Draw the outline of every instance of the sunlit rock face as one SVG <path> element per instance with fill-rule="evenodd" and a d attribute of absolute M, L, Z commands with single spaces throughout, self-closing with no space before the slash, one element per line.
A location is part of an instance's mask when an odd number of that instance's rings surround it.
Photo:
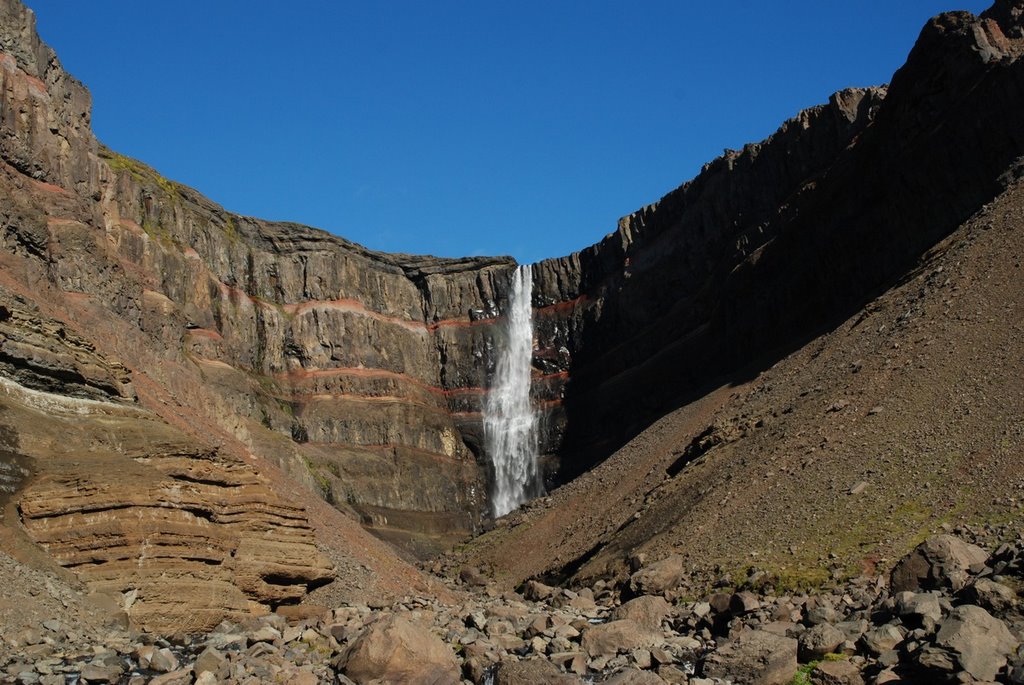
<path fill-rule="evenodd" d="M 382 530 L 459 537 L 477 526 L 488 510 L 480 412 L 491 366 L 491 325 L 507 295 L 511 258 L 442 259 L 377 253 L 321 231 L 234 215 L 142 164 L 101 147 L 89 130 L 89 92 L 69 75 L 34 32 L 34 17 L 19 2 L 0 2 L 0 90 L 3 220 L 4 267 L 16 292 L 59 309 L 60 318 L 77 322 L 101 351 L 153 381 L 141 400 L 201 414 L 224 437 L 274 462 L 346 512 Z M 183 427 L 207 435 L 208 427 L 186 420 Z"/>
<path fill-rule="evenodd" d="M 4 525 L 20 525 L 28 539 L 42 547 L 58 564 L 76 573 L 91 593 L 103 594 L 123 609 L 134 626 L 155 630 L 207 631 L 226 617 L 243 617 L 302 600 L 308 590 L 331 580 L 335 571 L 317 548 L 303 505 L 285 500 L 274 492 L 269 481 L 242 458 L 197 443 L 152 412 L 140 407 L 126 367 L 102 354 L 87 340 L 0 288 L 0 505 L 5 505 Z"/>
<path fill-rule="evenodd" d="M 443 259 L 378 253 L 315 229 L 235 215 L 144 165 L 101 147 L 89 128 L 89 95 L 39 40 L 31 13 L 15 0 L 0 0 L 0 284 L 85 340 L 112 364 L 108 374 L 85 374 L 95 385 L 65 382 L 60 392 L 135 393 L 140 405 L 205 447 L 266 460 L 380 534 L 424 554 L 482 525 L 493 480 L 484 446 L 482 411 L 496 371 L 499 313 L 508 310 L 513 262 L 508 258 Z M 616 230 L 595 246 L 532 266 L 532 405 L 540 417 L 537 433 L 539 468 L 549 487 L 588 469 L 661 414 L 716 385 L 740 378 L 748 365 L 776 355 L 830 325 L 908 269 L 919 255 L 999 191 L 1001 175 L 1021 151 L 1019 28 L 1004 2 L 986 17 L 953 12 L 932 21 L 890 87 L 846 90 L 786 122 L 772 137 L 714 159 L 695 179 L 621 220 Z"/>

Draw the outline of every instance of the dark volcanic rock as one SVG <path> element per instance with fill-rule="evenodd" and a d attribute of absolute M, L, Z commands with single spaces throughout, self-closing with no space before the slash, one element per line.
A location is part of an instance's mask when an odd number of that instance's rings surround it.
<path fill-rule="evenodd" d="M 979 681 L 993 681 L 1007 663 L 1007 657 L 1014 653 L 1019 643 L 1003 622 L 995 618 L 982 608 L 970 605 L 956 607 L 942 624 L 935 640 L 935 646 L 952 656 L 961 669 Z"/>
<path fill-rule="evenodd" d="M 952 535 L 939 535 L 928 539 L 895 566 L 891 574 L 890 585 L 893 592 L 897 592 L 947 588 L 957 591 L 964 587 L 971 571 L 977 572 L 983 567 L 988 557 L 985 551 Z"/>
<path fill-rule="evenodd" d="M 1013 115 L 1024 96 L 1024 66 L 1019 59 L 1020 6 L 1001 1 L 981 19 L 964 12 L 940 15 L 928 23 L 904 66 L 894 76 L 888 88 L 841 90 L 827 104 L 802 112 L 764 142 L 731 151 L 707 165 L 699 176 L 658 201 L 621 220 L 617 230 L 597 245 L 562 259 L 544 261 L 535 268 L 540 345 L 563 374 L 550 382 L 544 392 L 558 394 L 552 384 L 565 384 L 565 403 L 552 410 L 551 424 L 565 427 L 549 437 L 548 451 L 560 454 L 563 481 L 587 469 L 663 413 L 704 393 L 711 384 L 737 377 L 736 369 L 794 346 L 851 313 L 913 265 L 918 256 L 1003 189 L 1004 173 L 1024 151 L 1024 123 Z"/>
<path fill-rule="evenodd" d="M 797 640 L 762 631 L 751 631 L 742 634 L 735 640 L 720 647 L 706 658 L 703 664 L 703 674 L 709 677 L 728 678 L 740 685 L 786 685 L 797 671 Z"/>
<path fill-rule="evenodd" d="M 36 36 L 32 13 L 15 0 L 0 0 L 0 268 L 15 304 L 0 309 L 0 374 L 26 392 L 55 393 L 61 414 L 85 400 L 105 403 L 87 418 L 49 417 L 30 426 L 28 401 L 5 407 L 31 432 L 21 444 L 27 458 L 58 456 L 63 466 L 18 487 L 20 524 L 60 561 L 140 613 L 167 611 L 160 583 L 177 583 L 175 593 L 202 596 L 193 582 L 222 589 L 202 624 L 220 613 L 240 613 L 250 601 L 273 605 L 295 601 L 331 574 L 315 550 L 307 514 L 259 470 L 277 466 L 350 516 L 421 552 L 479 527 L 486 514 L 487 468 L 481 447 L 481 409 L 498 344 L 512 261 L 507 258 L 446 259 L 378 253 L 316 229 L 235 215 L 144 165 L 100 146 L 89 129 L 89 96 Z M 845 90 L 784 123 L 772 137 L 711 161 L 695 179 L 621 220 L 616 231 L 590 249 L 535 265 L 536 344 L 533 396 L 546 411 L 542 444 L 551 480 L 563 480 L 594 465 L 660 415 L 717 384 L 739 381 L 858 309 L 871 296 L 906 274 L 919 257 L 1020 175 L 1024 143 L 1021 5 L 1006 0 L 981 17 L 951 12 L 931 20 L 890 87 Z M 927 552 L 894 572 L 893 588 L 962 587 L 974 563 L 967 552 Z M 668 474 L 743 435 L 745 424 L 700 422 Z M 632 593 L 660 594 L 674 590 L 685 568 L 680 557 L 641 568 L 631 579 Z M 863 637 L 870 650 L 889 652 L 907 636 L 902 626 Z M 718 618 L 758 614 L 757 602 L 738 593 Z M 857 403 L 832 397 L 828 415 L 849 420 Z M 625 557 L 629 544 L 594 546 L 592 554 Z M 54 425 L 86 446 L 79 460 Z M 863 500 L 875 490 L 853 482 L 842 485 Z M 614 623 L 583 630 L 589 646 Z M 577 608 L 593 608 L 590 597 L 571 597 Z M 131 568 L 138 586 L 116 583 Z M 641 662 L 649 634 L 635 641 Z M 134 397 L 149 414 L 129 412 Z M 606 522 L 629 532 L 629 520 Z"/>

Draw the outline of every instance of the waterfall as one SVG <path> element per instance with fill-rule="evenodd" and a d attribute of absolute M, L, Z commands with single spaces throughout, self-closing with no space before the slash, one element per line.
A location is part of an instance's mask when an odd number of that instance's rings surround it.
<path fill-rule="evenodd" d="M 484 408 L 484 426 L 485 448 L 494 468 L 494 480 L 491 504 L 495 518 L 506 514 L 542 492 L 542 484 L 537 464 L 537 418 L 530 401 L 531 366 L 533 339 L 532 312 L 532 274 L 530 265 L 517 267 L 512 280 L 507 317 L 507 334 L 500 349 L 492 385 L 487 395 Z"/>

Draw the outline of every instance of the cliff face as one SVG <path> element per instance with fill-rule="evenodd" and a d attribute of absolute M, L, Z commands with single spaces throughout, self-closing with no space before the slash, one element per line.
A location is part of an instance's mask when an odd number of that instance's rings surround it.
<path fill-rule="evenodd" d="M 980 19 L 964 12 L 940 15 L 928 23 L 905 64 L 888 87 L 837 92 L 827 105 L 804 111 L 763 143 L 730 152 L 707 165 L 698 177 L 653 204 L 621 220 L 618 229 L 597 245 L 566 258 L 542 262 L 536 270 L 542 365 L 549 374 L 538 395 L 564 395 L 564 405 L 550 412 L 547 452 L 562 482 L 588 469 L 658 417 L 725 381 L 736 381 L 838 322 L 908 270 L 918 257 L 1002 189 L 1000 179 L 1024 152 L 1024 125 L 1016 113 L 1024 99 L 1020 60 L 1020 2 L 1000 2 Z"/>
<path fill-rule="evenodd" d="M 0 308 L 0 374 L 12 383 L 9 413 L 19 446 L 5 462 L 4 490 L 15 510 L 3 519 L 100 592 L 114 595 L 138 624 L 160 629 L 210 627 L 226 615 L 292 603 L 334 575 L 316 548 L 310 518 L 281 473 L 297 479 L 349 516 L 397 537 L 424 532 L 428 551 L 438 537 L 464 534 L 476 526 L 486 505 L 485 468 L 479 464 L 479 402 L 486 382 L 491 334 L 512 262 L 508 259 L 441 259 L 379 254 L 317 230 L 234 215 L 158 173 L 99 145 L 89 128 L 89 95 L 36 36 L 33 15 L 16 0 L 2 0 L 0 12 L 0 281 L 6 304 Z M 385 592 L 421 585 L 422 579 L 311 502 L 321 540 L 335 540 L 331 558 L 378 577 L 366 582 Z M 217 595 L 218 602 L 200 607 L 180 599 Z M 86 455 L 67 448 L 78 441 L 89 446 Z M 9 479 L 7 471 L 34 475 Z"/>
<path fill-rule="evenodd" d="M 758 579 L 782 594 L 849 575 L 877 574 L 930 533 L 953 526 L 1013 537 L 1019 516 L 1024 442 L 1020 364 L 1023 357 L 1021 256 L 1024 242 L 1024 1 L 1000 1 L 980 17 L 960 12 L 933 18 L 887 89 L 840 92 L 828 105 L 805 112 L 765 142 L 715 160 L 695 180 L 622 221 L 618 230 L 592 249 L 536 267 L 543 346 L 536 363 L 552 374 L 539 392 L 565 392 L 564 412 L 549 423 L 566 427 L 549 435 L 550 464 L 563 478 L 590 469 L 542 500 L 511 515 L 447 560 L 454 574 L 466 566 L 491 569 L 498 585 L 512 587 L 529 578 L 583 584 L 625 581 L 638 564 L 676 555 L 709 592 L 724 578 Z"/>
<path fill-rule="evenodd" d="M 485 467 L 481 464 L 479 406 L 486 379 L 492 328 L 513 262 L 502 258 L 450 259 L 379 254 L 315 229 L 236 216 L 141 164 L 101 147 L 89 131 L 89 93 L 63 71 L 52 52 L 36 37 L 31 13 L 13 1 L 2 3 L 2 107 L 5 213 L 3 240 L 9 274 L 25 294 L 44 284 L 82 326 L 101 335 L 96 345 L 154 381 L 160 398 L 143 393 L 141 400 L 170 415 L 184 407 L 215 423 L 219 433 L 297 476 L 345 511 L 379 527 L 458 535 L 476 527 L 486 504 Z"/>
<path fill-rule="evenodd" d="M 280 470 L 349 516 L 420 552 L 477 528 L 486 511 L 487 467 L 481 448 L 480 407 L 492 367 L 512 261 L 506 258 L 443 259 L 378 253 L 315 229 L 240 216 L 98 143 L 89 129 L 89 95 L 37 38 L 31 13 L 15 0 L 0 0 L 0 283 L 14 304 L 0 311 L 0 373 L 22 393 L 41 392 L 114 406 L 138 403 L 123 427 L 101 431 L 104 457 L 66 475 L 39 470 L 10 498 L 27 533 L 58 560 L 122 597 L 157 597 L 164 574 L 235 586 L 217 613 L 293 601 L 331 575 L 312 550 L 311 522 L 300 508 L 288 509 Z M 934 18 L 889 88 L 845 90 L 784 124 L 774 136 L 710 162 L 698 177 L 625 219 L 601 243 L 573 255 L 540 263 L 533 270 L 537 346 L 533 392 L 545 414 L 543 448 L 550 483 L 564 481 L 596 464 L 658 417 L 722 382 L 737 382 L 834 324 L 905 273 L 918 257 L 999 191 L 1024 149 L 1024 129 L 1016 113 L 1022 101 L 1020 2 L 1003 1 L 981 18 L 958 12 Z M 54 412 L 52 428 L 22 435 L 17 461 L 49 459 L 49 436 L 64 419 L 59 401 L 34 410 Z M 300 545 L 311 561 L 295 569 L 274 566 L 278 543 Z M 148 558 L 162 559 L 130 588 L 112 588 L 127 567 Z M 110 437 L 144 419 L 159 439 L 120 442 Z M 196 543 L 209 551 L 200 574 L 185 551 Z M 96 529 L 65 545 L 67 532 Z M 125 515 L 110 513 L 118 501 L 130 503 Z M 42 338 L 64 341 L 50 350 Z M 156 539 L 163 553 L 148 557 Z M 132 516 L 148 522 L 133 530 Z"/>
<path fill-rule="evenodd" d="M 136 626 L 159 630 L 205 630 L 229 616 L 245 616 L 275 605 L 298 602 L 310 588 L 331 581 L 335 572 L 317 549 L 303 506 L 283 500 L 244 459 L 197 443 L 138 405 L 127 370 L 63 324 L 40 313 L 24 300 L 0 289 L 0 340 L 3 375 L 0 379 L 0 463 L 5 473 L 19 475 L 3 519 L 22 524 L 12 532 L 44 548 L 57 563 L 74 571 L 90 590 L 116 600 Z M 11 532 L 0 537 L 10 542 Z"/>

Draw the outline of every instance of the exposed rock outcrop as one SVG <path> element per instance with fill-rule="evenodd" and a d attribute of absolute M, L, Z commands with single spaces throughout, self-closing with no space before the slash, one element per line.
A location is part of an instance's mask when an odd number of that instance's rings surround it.
<path fill-rule="evenodd" d="M 89 128 L 89 95 L 36 36 L 32 13 L 15 0 L 2 4 L 0 109 L 3 113 L 0 237 L 5 249 L 3 269 L 15 291 L 63 311 L 51 311 L 96 333 L 93 342 L 106 354 L 151 376 L 170 396 L 141 395 L 145 406 L 187 400 L 241 447 L 270 459 L 344 510 L 384 529 L 410 529 L 435 535 L 460 535 L 476 527 L 485 508 L 487 486 L 480 448 L 480 398 L 486 385 L 493 326 L 513 262 L 507 258 L 442 259 L 377 253 L 323 232 L 292 224 L 266 222 L 230 214 L 197 193 L 97 143 Z"/>
<path fill-rule="evenodd" d="M 617 230 L 595 246 L 565 258 L 544 261 L 535 267 L 541 356 L 548 375 L 540 393 L 565 400 L 552 408 L 547 448 L 563 482 L 594 465 L 659 416 L 726 381 L 739 379 L 839 322 L 911 268 L 920 255 L 1005 188 L 1006 175 L 1023 153 L 1024 126 L 1013 113 L 1024 98 L 1019 3 L 1001 1 L 979 18 L 965 12 L 943 14 L 928 22 L 908 59 L 887 88 L 852 89 L 836 93 L 827 104 L 804 111 L 763 142 L 732 151 L 706 165 L 701 174 L 657 202 L 622 219 Z"/>
<path fill-rule="evenodd" d="M 29 534 L 90 584 L 120 595 L 138 621 L 172 621 L 155 594 L 121 584 L 123 576 L 180 591 L 223 590 L 196 625 L 261 604 L 291 602 L 328 577 L 304 513 L 281 494 L 288 486 L 260 474 L 280 469 L 378 532 L 424 553 L 479 526 L 486 510 L 487 464 L 481 452 L 480 408 L 492 365 L 512 259 L 444 259 L 378 253 L 315 229 L 235 215 L 148 167 L 102 147 L 89 131 L 89 96 L 35 35 L 32 13 L 15 0 L 0 1 L 0 284 L 29 308 L 0 310 L 0 371 L 16 391 L 8 410 L 24 456 L 36 459 L 34 479 L 11 476 L 20 517 Z M 729 392 L 706 394 L 712 386 L 744 383 L 816 335 L 846 319 L 910 270 L 921 255 L 1021 176 L 1024 127 L 1018 113 L 1024 95 L 1020 2 L 1001 1 L 987 14 L 947 13 L 931 20 L 890 87 L 845 90 L 785 123 L 773 137 L 715 159 L 693 180 L 621 221 L 617 230 L 592 248 L 535 267 L 536 338 L 533 393 L 546 414 L 543 450 L 552 483 L 590 469 L 658 417 L 698 397 L 705 399 L 667 439 L 639 438 L 648 467 L 642 475 L 602 471 L 589 483 L 592 520 L 544 521 L 542 545 L 585 545 L 536 562 L 555 575 L 622 573 L 626 554 L 663 534 L 674 542 L 694 531 L 710 539 L 718 520 L 672 529 L 703 506 L 724 508 L 742 492 L 769 508 L 775 471 L 753 476 L 737 446 L 794 407 L 810 414 L 810 390 L 775 396 L 766 382 L 751 390 L 741 415 L 713 417 Z M 794 429 L 781 469 L 826 444 L 810 445 Z M 728 479 L 702 479 L 708 460 L 728 453 Z M 842 492 L 873 497 L 867 467 Z M 845 396 L 825 405 L 839 423 L 854 412 Z M 832 508 L 831 520 L 843 519 L 834 496 L 807 505 Z M 43 411 L 37 428 L 19 430 L 33 411 Z M 849 444 L 861 443 L 852 418 L 845 428 Z M 787 511 L 770 521 L 800 528 Z M 944 285 L 922 284 L 917 302 Z M 862 342 L 874 350 L 906 339 Z M 766 396 L 782 397 L 786 406 L 768 406 Z"/>
<path fill-rule="evenodd" d="M 287 502 L 273 492 L 268 481 L 242 460 L 190 440 L 147 411 L 134 407 L 127 371 L 55 321 L 0 293 L 0 341 L 6 378 L 0 379 L 0 414 L 6 462 L 27 467 L 29 478 L 15 482 L 17 514 L 29 538 L 44 548 L 58 564 L 75 572 L 91 591 L 114 598 L 135 625 L 155 630 L 207 630 L 227 616 L 242 617 L 301 600 L 308 590 L 334 578 L 333 568 L 317 549 L 303 505 Z"/>

